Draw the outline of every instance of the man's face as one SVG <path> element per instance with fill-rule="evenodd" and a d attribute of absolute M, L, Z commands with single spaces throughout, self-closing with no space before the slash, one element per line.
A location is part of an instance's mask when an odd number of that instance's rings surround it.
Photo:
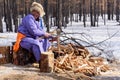
<path fill-rule="evenodd" d="M 35 11 L 33 11 L 33 15 L 35 19 L 39 18 L 40 16 L 39 12 Z"/>

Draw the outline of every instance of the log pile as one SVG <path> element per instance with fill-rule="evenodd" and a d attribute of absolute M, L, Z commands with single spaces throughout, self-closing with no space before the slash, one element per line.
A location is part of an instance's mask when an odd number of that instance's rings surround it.
<path fill-rule="evenodd" d="M 90 52 L 84 47 L 82 46 L 77 46 L 70 43 L 71 44 L 64 45 L 60 45 L 60 49 L 59 49 L 56 47 L 52 47 L 52 51 L 53 51 L 55 55 L 54 70 L 56 72 L 61 73 L 65 73 L 67 70 L 67 72 L 82 73 L 88 76 L 92 76 L 99 75 L 101 71 L 105 71 L 109 70 L 109 66 L 105 64 L 104 63 L 104 59 L 100 57 L 95 57 L 91 56 Z"/>

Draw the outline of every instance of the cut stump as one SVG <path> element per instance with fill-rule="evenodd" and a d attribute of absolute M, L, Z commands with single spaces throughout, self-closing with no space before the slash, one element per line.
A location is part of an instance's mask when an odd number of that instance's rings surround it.
<path fill-rule="evenodd" d="M 11 62 L 10 47 L 11 46 L 0 46 L 0 64 L 3 64 Z"/>
<path fill-rule="evenodd" d="M 49 72 L 47 73 L 53 72 L 54 64 L 54 54 L 51 52 L 45 52 L 41 53 L 40 67 L 40 72 Z"/>
<path fill-rule="evenodd" d="M 18 51 L 16 52 L 17 53 L 13 52 L 13 64 L 18 65 L 22 65 L 23 66 L 29 64 L 27 63 L 31 63 L 35 62 L 35 59 L 33 53 L 31 53 L 27 50 L 21 47 L 20 47 Z"/>

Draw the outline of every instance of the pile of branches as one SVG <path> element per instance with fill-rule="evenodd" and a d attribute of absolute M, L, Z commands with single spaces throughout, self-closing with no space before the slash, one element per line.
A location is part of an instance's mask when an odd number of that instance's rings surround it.
<path fill-rule="evenodd" d="M 104 63 L 104 59 L 100 57 L 97 57 L 91 56 L 90 52 L 84 47 L 82 46 L 75 45 L 71 43 L 64 45 L 59 45 L 59 47 L 52 47 L 52 51 L 54 52 L 55 56 L 55 62 L 54 71 L 60 73 L 64 73 L 68 72 L 67 73 L 71 72 L 76 73 L 81 73 L 87 76 L 92 76 L 99 75 L 102 71 L 106 72 L 105 71 L 109 70 L 109 66 L 105 64 Z"/>

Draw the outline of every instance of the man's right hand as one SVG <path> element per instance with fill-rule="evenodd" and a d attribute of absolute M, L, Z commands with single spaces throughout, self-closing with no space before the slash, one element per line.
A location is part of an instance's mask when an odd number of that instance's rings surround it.
<path fill-rule="evenodd" d="M 44 38 L 48 38 L 52 35 L 46 32 L 44 36 L 46 37 Z"/>

